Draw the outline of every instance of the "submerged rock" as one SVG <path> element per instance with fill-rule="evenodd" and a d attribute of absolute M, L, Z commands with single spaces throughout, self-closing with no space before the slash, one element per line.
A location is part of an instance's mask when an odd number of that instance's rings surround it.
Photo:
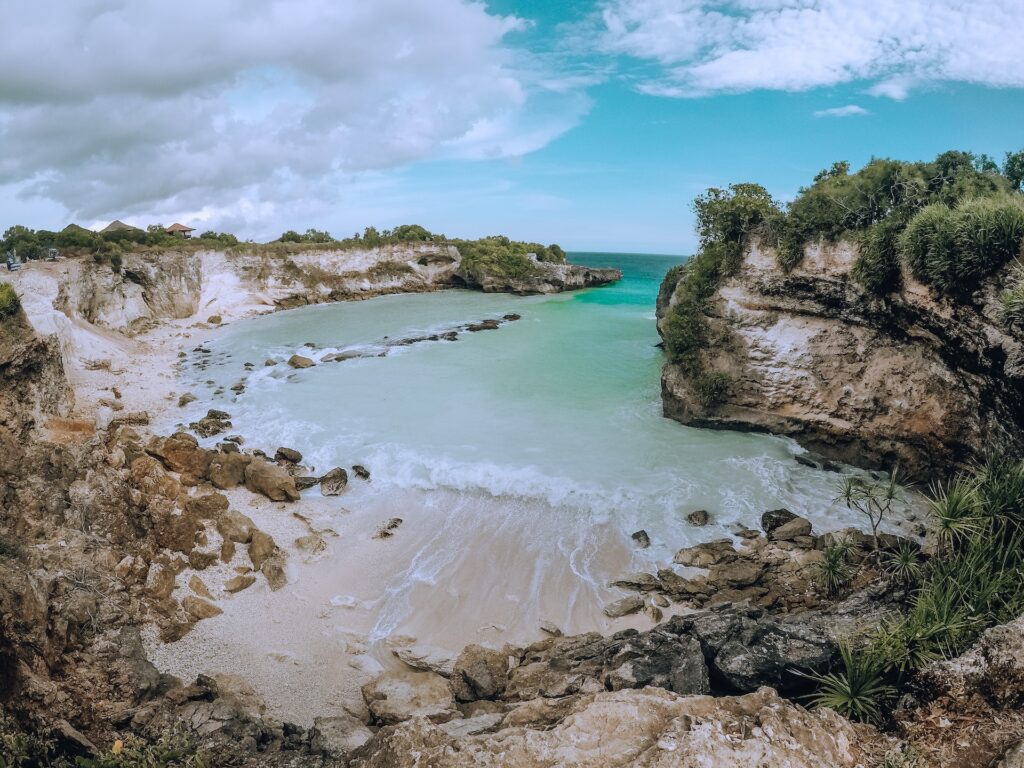
<path fill-rule="evenodd" d="M 697 510 L 689 513 L 686 516 L 687 521 L 692 525 L 699 527 L 706 526 L 710 520 L 710 514 L 705 510 Z"/>
<path fill-rule="evenodd" d="M 649 536 L 645 530 L 640 530 L 633 533 L 631 537 L 634 542 L 638 547 L 646 549 L 650 546 L 651 542 Z"/>

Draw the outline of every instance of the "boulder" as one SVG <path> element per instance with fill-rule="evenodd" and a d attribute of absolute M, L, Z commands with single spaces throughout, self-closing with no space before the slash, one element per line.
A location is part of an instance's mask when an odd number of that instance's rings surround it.
<path fill-rule="evenodd" d="M 197 397 L 193 394 L 188 392 L 181 395 L 178 400 L 178 407 L 184 407 L 193 402 L 197 400 Z"/>
<path fill-rule="evenodd" d="M 200 597 L 212 600 L 213 597 L 206 585 L 197 575 L 192 575 L 189 579 L 188 585 L 193 592 Z"/>
<path fill-rule="evenodd" d="M 215 453 L 211 459 L 208 472 L 209 481 L 217 488 L 223 490 L 231 489 L 243 484 L 245 480 L 245 468 L 253 461 L 252 457 L 238 452 L 236 447 L 234 451 Z"/>
<path fill-rule="evenodd" d="M 231 417 L 226 412 L 214 409 L 210 409 L 205 417 L 196 422 L 189 424 L 190 428 L 202 437 L 210 437 L 228 430 L 232 425 L 229 419 Z"/>
<path fill-rule="evenodd" d="M 335 760 L 343 760 L 354 751 L 368 742 L 375 735 L 362 721 L 347 713 L 334 716 L 315 718 L 313 726 L 309 733 L 310 749 L 313 753 Z"/>
<path fill-rule="evenodd" d="M 255 576 L 248 574 L 239 574 L 225 582 L 223 587 L 225 591 L 232 594 L 237 593 L 246 589 L 254 584 L 256 580 Z"/>
<path fill-rule="evenodd" d="M 251 491 L 260 493 L 275 501 L 297 501 L 300 497 L 293 478 L 285 469 L 262 460 L 253 460 L 245 468 L 244 476 L 246 487 Z"/>
<path fill-rule="evenodd" d="M 810 521 L 804 518 L 795 516 L 794 518 L 774 528 L 768 535 L 769 539 L 779 541 L 792 541 L 800 537 L 805 537 L 810 535 L 812 528 Z"/>
<path fill-rule="evenodd" d="M 919 686 L 926 698 L 931 699 L 946 696 L 956 700 L 967 700 L 974 695 L 979 695 L 999 709 L 1014 708 L 1024 705 L 1024 615 L 1011 622 L 987 629 L 968 651 L 956 659 L 932 663 L 918 673 Z"/>
<path fill-rule="evenodd" d="M 796 518 L 795 514 L 783 508 L 764 512 L 761 517 L 761 525 L 764 532 L 769 535 L 777 528 L 786 523 Z"/>
<path fill-rule="evenodd" d="M 685 566 L 705 568 L 723 562 L 735 559 L 737 555 L 731 539 L 718 539 L 679 550 L 674 557 L 674 562 Z"/>
<path fill-rule="evenodd" d="M 198 478 L 205 477 L 208 471 L 212 457 L 211 452 L 199 447 L 194 437 L 183 432 L 179 432 L 167 438 L 153 437 L 145 447 L 146 452 L 159 460 L 170 471 L 191 475 Z"/>
<path fill-rule="evenodd" d="M 344 468 L 335 467 L 320 478 L 320 484 L 321 494 L 325 496 L 335 496 L 339 495 L 346 489 L 348 481 L 348 474 Z"/>
<path fill-rule="evenodd" d="M 709 584 L 737 588 L 753 585 L 761 578 L 765 571 L 765 564 L 745 558 L 724 562 L 711 567 L 707 579 Z"/>
<path fill-rule="evenodd" d="M 192 595 L 188 595 L 181 602 L 182 608 L 197 621 L 214 617 L 223 613 L 222 609 L 208 601 Z"/>
<path fill-rule="evenodd" d="M 296 354 L 290 357 L 287 362 L 290 367 L 297 369 L 304 369 L 315 366 L 315 362 L 311 359 L 307 357 Z"/>
<path fill-rule="evenodd" d="M 287 577 L 285 569 L 285 558 L 282 550 L 277 550 L 273 555 L 265 560 L 260 569 L 267 581 L 271 591 L 277 591 L 284 587 L 287 583 Z"/>
<path fill-rule="evenodd" d="M 259 570 L 267 559 L 274 553 L 277 548 L 276 544 L 271 536 L 257 529 L 253 531 L 248 551 L 254 570 Z"/>
<path fill-rule="evenodd" d="M 1020 741 L 1013 746 L 1006 752 L 1001 760 L 995 768 L 1024 768 L 1024 741 Z"/>
<path fill-rule="evenodd" d="M 229 505 L 227 497 L 220 493 L 215 492 L 191 497 L 186 501 L 186 510 L 200 520 L 215 520 L 228 510 Z"/>
<path fill-rule="evenodd" d="M 504 692 L 507 684 L 508 662 L 508 655 L 505 651 L 489 649 L 478 645 L 470 645 L 465 647 L 456 659 L 450 681 L 451 688 L 457 700 L 465 702 L 494 698 Z"/>
<path fill-rule="evenodd" d="M 275 461 L 296 464 L 302 461 L 302 455 L 300 452 L 290 448 L 284 447 L 279 447 L 276 451 L 274 457 Z"/>
<path fill-rule="evenodd" d="M 441 676 L 431 672 L 401 673 L 384 673 L 362 687 L 362 694 L 374 722 L 383 725 L 393 725 L 414 718 L 425 718 L 434 723 L 442 723 L 460 716 L 455 704 L 455 700 L 447 681 Z"/>
<path fill-rule="evenodd" d="M 165 566 L 158 564 L 154 564 L 149 569 L 146 579 L 144 588 L 147 595 L 152 598 L 159 601 L 165 600 L 170 597 L 174 590 L 176 585 L 176 575 L 173 570 Z"/>
<path fill-rule="evenodd" d="M 216 522 L 217 531 L 227 540 L 238 543 L 246 544 L 252 541 L 253 534 L 257 529 L 255 523 L 248 517 L 243 514 L 233 510 L 229 510 L 221 515 Z"/>
<path fill-rule="evenodd" d="M 638 596 L 628 596 L 607 604 L 603 609 L 605 614 L 611 618 L 619 618 L 642 610 L 645 604 L 643 599 Z"/>
<path fill-rule="evenodd" d="M 610 587 L 627 589 L 637 591 L 652 591 L 661 588 L 661 583 L 659 579 L 652 574 L 641 572 L 630 574 L 614 581 L 609 584 Z"/>
<path fill-rule="evenodd" d="M 400 518 L 390 518 L 379 526 L 373 538 L 382 539 L 392 537 L 393 533 L 404 521 Z"/>
<path fill-rule="evenodd" d="M 412 668 L 417 670 L 434 672 L 446 678 L 451 678 L 455 665 L 455 658 L 443 649 L 432 646 L 412 645 L 392 649 L 393 655 Z"/>

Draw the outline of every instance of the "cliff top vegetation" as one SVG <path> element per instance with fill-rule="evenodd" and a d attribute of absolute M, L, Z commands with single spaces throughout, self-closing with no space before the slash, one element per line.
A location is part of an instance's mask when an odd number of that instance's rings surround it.
<path fill-rule="evenodd" d="M 345 238 L 336 238 L 326 231 L 308 228 L 304 233 L 289 230 L 270 243 L 242 242 L 230 233 L 206 231 L 191 240 L 167 233 L 161 224 L 153 224 L 145 230 L 129 229 L 100 233 L 72 225 L 59 232 L 32 229 L 19 225 L 8 228 L 0 241 L 0 253 L 16 250 L 19 258 L 24 261 L 44 258 L 49 248 L 57 248 L 66 256 L 91 257 L 98 263 L 108 263 L 116 270 L 120 269 L 123 255 L 131 252 L 154 253 L 169 251 L 225 250 L 241 253 L 259 253 L 282 257 L 313 250 L 353 250 L 416 244 L 454 245 L 459 249 L 465 267 L 470 271 L 512 277 L 524 277 L 536 273 L 537 267 L 527 254 L 535 254 L 539 262 L 565 263 L 565 252 L 558 246 L 516 241 L 504 236 L 491 236 L 473 240 L 451 238 L 414 224 L 381 230 L 371 227 Z"/>
<path fill-rule="evenodd" d="M 938 292 L 965 301 L 983 279 L 1020 255 L 1024 237 L 1024 150 L 1007 154 L 1001 166 L 986 156 L 956 151 L 944 152 L 931 161 L 918 163 L 875 158 L 854 174 L 845 161 L 821 172 L 787 205 L 779 204 L 761 185 L 745 183 L 707 190 L 694 201 L 700 245 L 699 253 L 669 275 L 666 289 L 675 288 L 676 301 L 661 327 L 670 356 L 694 375 L 700 375 L 697 353 L 708 341 L 703 309 L 721 280 L 737 270 L 744 249 L 755 236 L 776 249 L 780 266 L 787 271 L 799 266 L 807 243 L 851 238 L 858 250 L 852 276 L 869 294 L 882 295 L 901 290 L 903 269 Z M 1017 285 L 1004 300 L 1009 317 L 1016 317 L 1022 289 Z M 708 390 L 722 394 L 727 390 L 720 381 Z"/>

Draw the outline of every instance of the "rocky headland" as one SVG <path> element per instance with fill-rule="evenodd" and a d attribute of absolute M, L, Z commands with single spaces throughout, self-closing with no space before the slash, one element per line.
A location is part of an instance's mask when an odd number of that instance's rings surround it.
<path fill-rule="evenodd" d="M 1012 284 L 1013 263 L 992 274 L 965 300 L 937 294 L 904 270 L 901 290 L 880 297 L 864 289 L 853 277 L 858 248 L 849 240 L 806 245 L 802 260 L 790 270 L 782 267 L 776 249 L 756 238 L 745 247 L 738 269 L 723 279 L 701 310 L 709 339 L 699 354 L 699 368 L 668 361 L 663 370 L 664 414 L 683 423 L 703 427 L 762 431 L 788 435 L 822 457 L 860 466 L 889 469 L 896 466 L 918 478 L 947 474 L 993 451 L 1018 454 L 1024 446 L 1024 342 L 1000 317 L 999 296 Z M 660 330 L 686 283 L 686 270 L 675 270 L 663 284 L 658 307 Z M 723 385 L 709 392 L 706 382 L 717 373 Z"/>

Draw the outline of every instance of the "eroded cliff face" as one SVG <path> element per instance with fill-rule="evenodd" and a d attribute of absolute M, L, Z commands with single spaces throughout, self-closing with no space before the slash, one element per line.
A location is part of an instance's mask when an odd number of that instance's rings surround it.
<path fill-rule="evenodd" d="M 787 274 L 778 267 L 774 251 L 755 242 L 747 251 L 739 271 L 720 285 L 705 309 L 710 341 L 698 356 L 701 372 L 726 374 L 730 383 L 717 404 L 699 396 L 695 378 L 684 366 L 668 361 L 662 376 L 664 414 L 683 423 L 697 426 L 764 431 L 792 436 L 804 446 L 828 457 L 864 467 L 899 468 L 918 476 L 950 472 L 990 450 L 1020 453 L 1024 446 L 1024 340 L 999 321 L 997 298 L 1008 277 L 1009 267 L 985 283 L 966 303 L 936 296 L 905 274 L 903 291 L 880 299 L 865 293 L 849 276 L 856 254 L 850 243 L 809 245 L 802 265 Z M 658 308 L 659 328 L 678 295 L 678 273 L 664 286 Z"/>

